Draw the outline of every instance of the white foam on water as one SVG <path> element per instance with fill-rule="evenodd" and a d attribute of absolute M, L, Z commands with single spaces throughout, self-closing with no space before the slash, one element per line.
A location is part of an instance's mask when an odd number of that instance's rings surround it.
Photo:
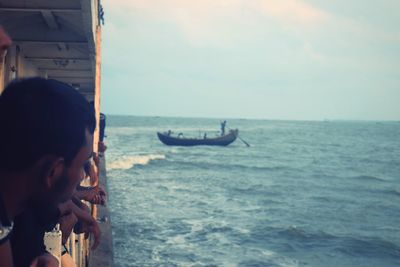
<path fill-rule="evenodd" d="M 117 169 L 122 169 L 124 170 L 132 168 L 136 165 L 145 165 L 149 164 L 150 161 L 157 160 L 162 160 L 166 158 L 166 156 L 161 154 L 150 154 L 146 155 L 139 155 L 123 156 L 109 162 L 107 162 L 107 168 L 108 170 Z"/>
<path fill-rule="evenodd" d="M 204 223 L 202 221 L 198 220 L 187 220 L 187 221 L 191 226 L 191 233 L 193 233 L 201 231 L 204 229 Z"/>
<path fill-rule="evenodd" d="M 171 237 L 167 239 L 166 244 L 180 245 L 186 243 L 186 240 L 185 235 L 178 235 Z"/>
<path fill-rule="evenodd" d="M 156 248 L 155 247 L 152 251 L 151 256 L 152 260 L 157 261 L 155 262 L 160 262 L 161 260 L 160 253 L 158 249 Z"/>
<path fill-rule="evenodd" d="M 251 231 L 248 229 L 237 227 L 233 229 L 237 230 L 239 233 L 244 234 L 249 234 Z"/>
<path fill-rule="evenodd" d="M 261 250 L 261 254 L 270 259 L 278 266 L 283 267 L 298 267 L 299 265 L 296 261 L 278 254 L 276 252 L 269 250 Z"/>

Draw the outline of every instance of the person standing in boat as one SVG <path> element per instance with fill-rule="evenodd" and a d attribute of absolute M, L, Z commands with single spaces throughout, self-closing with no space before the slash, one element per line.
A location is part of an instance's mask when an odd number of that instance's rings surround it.
<path fill-rule="evenodd" d="M 224 136 L 225 134 L 226 120 L 225 120 L 219 124 L 221 124 L 221 136 Z"/>

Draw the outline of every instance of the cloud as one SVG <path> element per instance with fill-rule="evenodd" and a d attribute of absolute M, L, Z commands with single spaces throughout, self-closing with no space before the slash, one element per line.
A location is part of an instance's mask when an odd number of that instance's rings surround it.
<path fill-rule="evenodd" d="M 193 15 L 189 18 L 200 19 L 204 19 L 224 13 L 231 13 L 233 10 L 236 14 L 240 14 L 243 9 L 250 7 L 256 10 L 262 10 L 266 15 L 276 17 L 288 21 L 294 21 L 298 23 L 313 23 L 321 21 L 329 15 L 327 13 L 300 0 L 254 0 L 250 1 L 246 0 L 203 0 L 199 1 L 177 0 L 113 0 L 109 8 L 118 8 L 134 10 L 149 13 L 156 13 L 161 12 L 165 15 L 169 15 L 173 17 L 180 17 L 182 13 Z"/>
<path fill-rule="evenodd" d="M 303 27 L 309 28 L 318 26 L 330 16 L 327 13 L 299 0 L 226 0 L 204 0 L 200 1 L 176 0 L 113 0 L 107 8 L 113 13 L 117 13 L 122 15 L 131 12 L 149 17 L 153 20 L 157 21 L 161 20 L 176 25 L 192 46 L 203 46 L 207 45 L 228 47 L 239 33 L 234 30 L 246 27 L 250 31 L 261 26 L 266 28 L 275 26 L 271 24 L 260 25 L 260 20 L 267 19 L 275 23 L 282 25 L 289 30 L 294 28 Z M 255 18 L 254 14 L 259 14 Z"/>
<path fill-rule="evenodd" d="M 254 8 L 258 8 L 261 7 L 261 9 L 266 15 L 277 18 L 282 22 L 288 24 L 300 24 L 303 26 L 314 26 L 319 24 L 328 19 L 330 15 L 324 11 L 304 2 L 297 0 L 285 0 L 281 1 L 271 0 L 260 0 L 255 3 Z"/>
<path fill-rule="evenodd" d="M 162 111 L 173 109 L 168 103 L 173 103 L 175 95 L 183 97 L 187 107 L 178 107 L 172 114 L 208 114 L 200 104 L 197 111 L 188 106 L 209 101 L 207 94 L 229 95 L 229 102 L 240 102 L 248 96 L 248 109 L 259 115 L 263 111 L 270 115 L 292 117 L 299 113 L 289 108 L 284 116 L 279 106 L 270 113 L 264 108 L 284 103 L 287 107 L 298 105 L 309 107 L 303 117 L 308 118 L 322 115 L 325 106 L 338 107 L 347 102 L 350 108 L 342 113 L 328 110 L 322 117 L 351 117 L 351 105 L 363 102 L 359 99 L 370 99 L 373 103 L 380 93 L 384 100 L 393 100 L 389 106 L 392 110 L 385 113 L 390 118 L 399 113 L 394 100 L 398 99 L 400 53 L 398 49 L 400 42 L 400 33 L 396 27 L 398 19 L 395 15 L 388 15 L 388 10 L 396 9 L 384 4 L 378 9 L 375 4 L 366 3 L 361 7 L 368 11 L 364 17 L 360 17 L 360 6 L 353 3 L 348 5 L 342 0 L 322 1 L 298 0 L 104 0 L 107 24 L 104 28 L 103 60 L 107 75 L 103 75 L 105 88 L 109 88 L 106 99 L 120 98 L 121 104 L 108 104 L 118 110 L 124 107 L 136 107 L 136 112 L 153 114 L 158 109 Z M 221 103 L 216 101 L 214 109 L 210 108 L 209 114 L 225 114 L 217 109 Z M 363 105 L 365 111 L 381 115 L 379 106 L 372 112 L 367 105 Z M 165 101 L 164 97 L 170 97 L 172 101 Z M 381 10 L 381 15 L 375 12 Z"/>
<path fill-rule="evenodd" d="M 264 46 L 265 50 L 259 53 L 269 56 L 267 60 L 271 61 L 271 54 L 265 51 L 270 48 L 283 54 L 288 54 L 286 50 L 290 50 L 290 56 L 294 53 L 301 53 L 310 61 L 326 65 L 332 64 L 358 67 L 369 66 L 394 65 L 388 60 L 382 61 L 383 54 L 380 48 L 388 44 L 395 46 L 400 43 L 400 34 L 396 32 L 386 32 L 384 28 L 380 28 L 351 16 L 347 17 L 308 3 L 304 0 L 159 0 L 109 0 L 104 2 L 106 6 L 106 12 L 115 19 L 108 24 L 108 32 L 115 37 L 124 36 L 126 43 L 136 44 L 141 41 L 149 43 L 170 42 L 177 40 L 184 44 L 197 48 L 212 47 L 243 53 L 242 48 Z M 381 64 L 365 64 L 374 55 L 376 59 L 374 63 Z M 135 32 L 135 36 L 128 36 L 126 32 Z M 386 55 L 394 49 L 386 49 Z"/>

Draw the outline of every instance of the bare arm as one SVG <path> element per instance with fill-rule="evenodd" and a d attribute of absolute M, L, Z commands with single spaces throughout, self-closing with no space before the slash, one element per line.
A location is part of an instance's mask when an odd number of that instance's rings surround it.
<path fill-rule="evenodd" d="M 34 259 L 30 265 L 30 267 L 58 267 L 59 265 L 57 258 L 56 258 L 52 255 L 49 253 L 45 253 L 41 255 Z"/>
<path fill-rule="evenodd" d="M 72 212 L 78 219 L 79 220 L 85 224 L 87 229 L 88 229 L 88 232 L 92 233 L 94 238 L 94 242 L 92 248 L 95 249 L 98 245 L 100 242 L 101 232 L 99 226 L 97 222 L 91 215 L 91 214 L 79 207 L 71 200 L 68 201 L 60 205 L 59 206 L 61 216 L 66 215 L 67 215 Z"/>
<path fill-rule="evenodd" d="M 0 245 L 0 267 L 13 267 L 13 262 L 12 255 L 11 246 L 9 241 L 7 241 Z"/>
<path fill-rule="evenodd" d="M 60 225 L 60 229 L 62 233 L 62 244 L 65 244 L 73 229 L 78 220 L 74 213 L 70 213 L 69 215 L 62 216 L 59 220 Z"/>
<path fill-rule="evenodd" d="M 98 224 L 96 220 L 92 217 L 90 213 L 79 207 L 72 202 L 71 202 L 73 206 L 72 212 L 75 214 L 77 218 L 85 224 L 87 231 L 86 230 L 86 235 L 88 235 L 88 233 L 92 233 L 94 238 L 94 243 L 93 241 L 92 249 L 95 249 L 99 245 L 101 236 L 101 232 Z"/>
<path fill-rule="evenodd" d="M 91 214 L 85 211 L 80 208 L 71 200 L 68 201 L 63 203 L 59 205 L 60 212 L 61 216 L 67 215 L 71 213 L 74 213 L 77 218 L 85 222 L 90 222 L 94 221 L 94 219 L 91 215 Z"/>

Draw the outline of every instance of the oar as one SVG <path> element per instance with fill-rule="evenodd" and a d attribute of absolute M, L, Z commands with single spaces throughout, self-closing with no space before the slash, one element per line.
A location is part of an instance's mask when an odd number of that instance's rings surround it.
<path fill-rule="evenodd" d="M 244 140 L 239 136 L 236 136 L 248 147 L 250 147 L 250 145 Z"/>
<path fill-rule="evenodd" d="M 237 139 L 238 137 L 240 141 L 241 140 L 247 147 L 251 147 L 249 146 L 251 145 L 244 140 L 238 135 L 237 134 Z M 228 126 L 227 128 L 230 130 L 231 130 Z"/>

